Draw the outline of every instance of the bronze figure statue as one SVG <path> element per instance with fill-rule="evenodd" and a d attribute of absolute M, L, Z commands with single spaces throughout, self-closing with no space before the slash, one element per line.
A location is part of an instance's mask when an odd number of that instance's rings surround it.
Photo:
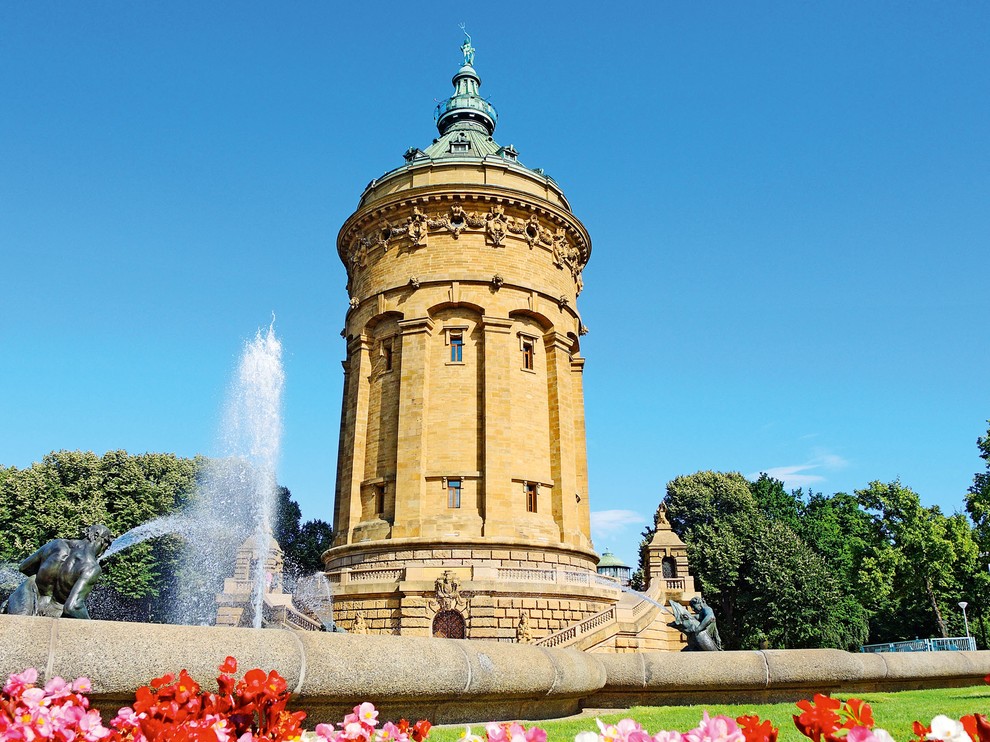
<path fill-rule="evenodd" d="M 695 612 L 694 617 L 681 605 L 672 599 L 668 602 L 675 619 L 670 625 L 681 631 L 687 639 L 687 645 L 683 651 L 722 651 L 722 645 L 717 629 L 714 612 L 700 596 L 695 596 L 690 601 L 689 605 Z"/>
<path fill-rule="evenodd" d="M 48 542 L 20 563 L 19 571 L 28 576 L 0 608 L 0 612 L 14 615 L 79 618 L 90 619 L 85 601 L 102 572 L 98 558 L 106 551 L 113 539 L 110 530 L 104 525 L 91 525 L 85 529 L 80 539 L 56 539 Z"/>

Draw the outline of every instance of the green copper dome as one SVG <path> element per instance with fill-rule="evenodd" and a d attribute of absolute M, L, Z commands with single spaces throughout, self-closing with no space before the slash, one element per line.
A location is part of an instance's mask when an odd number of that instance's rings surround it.
<path fill-rule="evenodd" d="M 602 555 L 598 563 L 598 568 L 607 567 L 616 567 L 628 569 L 630 568 L 611 552 L 606 549 L 606 550 Z"/>

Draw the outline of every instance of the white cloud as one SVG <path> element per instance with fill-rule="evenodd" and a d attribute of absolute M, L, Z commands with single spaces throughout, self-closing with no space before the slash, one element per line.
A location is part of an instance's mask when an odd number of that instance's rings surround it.
<path fill-rule="evenodd" d="M 769 467 L 747 476 L 751 479 L 757 479 L 762 472 L 783 482 L 785 487 L 789 489 L 802 488 L 825 481 L 827 473 L 848 466 L 849 462 L 842 457 L 819 448 L 814 452 L 811 459 L 801 464 Z"/>
<path fill-rule="evenodd" d="M 634 526 L 638 528 L 646 523 L 646 519 L 640 514 L 632 510 L 613 509 L 615 510 L 594 511 L 590 513 L 591 526 L 595 539 L 606 538 L 620 534 L 630 527 Z"/>
<path fill-rule="evenodd" d="M 813 467 L 805 465 L 799 465 L 796 466 L 771 467 L 754 474 L 750 474 L 748 478 L 755 479 L 759 477 L 761 473 L 765 473 L 769 476 L 783 482 L 785 487 L 789 489 L 802 488 L 818 482 L 825 481 L 825 477 L 820 475 L 802 473 Z"/>

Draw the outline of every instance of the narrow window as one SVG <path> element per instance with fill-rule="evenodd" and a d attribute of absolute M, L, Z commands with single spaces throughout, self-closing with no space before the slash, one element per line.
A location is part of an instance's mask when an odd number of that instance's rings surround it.
<path fill-rule="evenodd" d="M 538 485 L 535 483 L 525 483 L 526 503 L 528 512 L 537 512 L 537 501 Z"/>
<path fill-rule="evenodd" d="M 378 485 L 376 488 L 376 513 L 380 515 L 384 514 L 385 510 L 385 485 Z"/>
<path fill-rule="evenodd" d="M 383 353 L 385 361 L 385 370 L 390 372 L 393 368 L 393 353 L 392 342 L 388 341 L 383 346 Z"/>
<path fill-rule="evenodd" d="M 448 479 L 447 482 L 448 504 L 448 508 L 460 508 L 461 504 L 461 489 L 462 483 L 460 479 Z"/>
<path fill-rule="evenodd" d="M 527 370 L 534 370 L 534 344 L 530 341 L 523 341 L 522 345 L 523 361 L 523 368 Z"/>
<path fill-rule="evenodd" d="M 451 332 L 449 337 L 450 351 L 450 362 L 459 363 L 463 362 L 463 346 L 464 344 L 462 332 Z"/>

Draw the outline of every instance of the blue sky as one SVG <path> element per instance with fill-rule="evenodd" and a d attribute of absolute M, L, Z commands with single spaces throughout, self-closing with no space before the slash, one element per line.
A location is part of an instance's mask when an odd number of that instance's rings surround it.
<path fill-rule="evenodd" d="M 579 308 L 591 331 L 583 343 L 595 542 L 632 562 L 639 533 L 672 477 L 702 469 L 772 472 L 792 485 L 833 493 L 899 477 L 930 503 L 954 512 L 981 463 L 974 444 L 990 417 L 987 277 L 990 273 L 990 5 L 979 3 L 518 3 L 227 3 L 122 2 L 0 4 L 0 304 L 4 339 L 0 362 L 0 464 L 26 467 L 52 449 L 169 451 L 188 456 L 215 451 L 222 401 L 243 344 L 275 314 L 286 365 L 285 432 L 279 479 L 294 492 L 308 518 L 330 519 L 339 418 L 345 274 L 335 252 L 336 233 L 369 180 L 402 163 L 401 152 L 433 140 L 433 100 L 446 97 L 459 62 L 460 21 L 472 32 L 483 89 L 500 111 L 496 140 L 516 146 L 525 165 L 542 167 L 560 183 L 594 239 Z"/>

